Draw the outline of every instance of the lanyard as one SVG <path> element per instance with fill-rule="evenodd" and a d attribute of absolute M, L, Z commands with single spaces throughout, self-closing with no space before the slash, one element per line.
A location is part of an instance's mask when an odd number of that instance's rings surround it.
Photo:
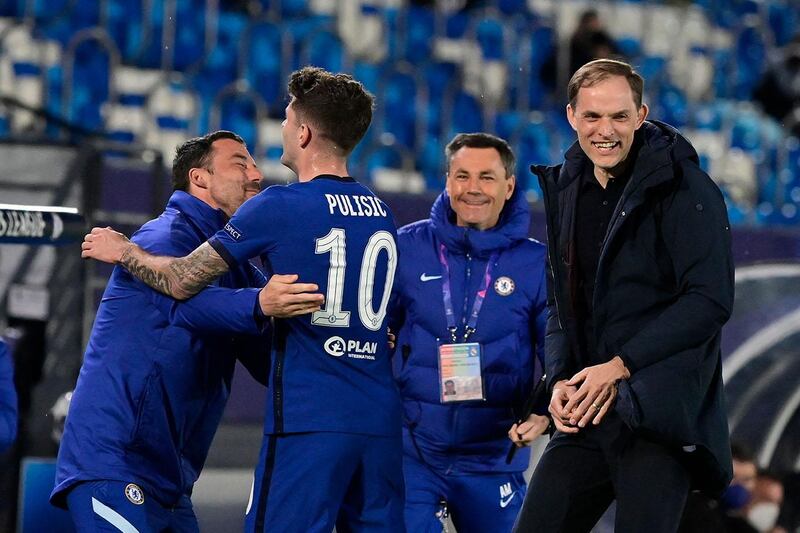
<path fill-rule="evenodd" d="M 442 285 L 443 301 L 445 312 L 448 331 L 450 332 L 453 343 L 457 342 L 457 329 L 452 301 L 450 279 L 449 265 L 446 248 L 444 244 L 439 244 L 439 259 L 443 270 Z M 497 252 L 491 254 L 487 264 L 482 284 L 478 290 L 475 297 L 472 310 L 466 325 L 462 343 L 466 342 L 470 335 L 475 332 L 476 328 L 478 315 L 481 309 L 488 288 L 491 282 L 491 275 L 493 267 L 499 257 Z"/>

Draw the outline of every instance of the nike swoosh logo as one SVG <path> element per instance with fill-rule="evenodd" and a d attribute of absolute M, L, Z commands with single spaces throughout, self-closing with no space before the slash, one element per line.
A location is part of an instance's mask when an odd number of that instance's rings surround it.
<path fill-rule="evenodd" d="M 500 501 L 500 507 L 503 508 L 507 507 L 516 494 L 516 490 L 506 498 L 501 498 Z"/>
<path fill-rule="evenodd" d="M 440 275 L 428 275 L 424 273 L 420 275 L 420 281 L 425 282 L 438 279 L 440 279 L 443 277 Z"/>

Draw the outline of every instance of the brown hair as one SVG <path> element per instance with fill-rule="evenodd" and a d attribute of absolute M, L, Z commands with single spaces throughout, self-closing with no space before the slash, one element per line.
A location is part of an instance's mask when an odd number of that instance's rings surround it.
<path fill-rule="evenodd" d="M 294 98 L 292 106 L 296 113 L 319 129 L 321 135 L 331 140 L 347 156 L 364 136 L 371 122 L 374 103 L 374 97 L 366 90 L 362 84 L 349 75 L 340 73 L 334 74 L 318 67 L 305 67 L 291 74 L 287 92 Z"/>
<path fill-rule="evenodd" d="M 580 89 L 586 87 L 591 87 L 612 76 L 622 76 L 627 80 L 632 92 L 637 109 L 641 108 L 644 88 L 644 80 L 640 74 L 634 70 L 630 64 L 621 61 L 610 59 L 598 59 L 585 64 L 574 73 L 568 84 L 567 93 L 570 106 L 574 109 L 576 104 L 577 96 Z"/>
<path fill-rule="evenodd" d="M 246 146 L 245 142 L 238 134 L 224 130 L 219 130 L 200 137 L 190 139 L 177 147 L 172 167 L 172 182 L 174 190 L 188 190 L 189 178 L 189 173 L 192 168 L 207 168 L 210 162 L 214 142 L 221 139 L 230 139 Z"/>

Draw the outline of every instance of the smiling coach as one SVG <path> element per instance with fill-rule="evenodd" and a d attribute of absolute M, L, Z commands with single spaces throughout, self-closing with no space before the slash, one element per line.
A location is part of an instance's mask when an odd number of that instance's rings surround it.
<path fill-rule="evenodd" d="M 728 217 L 720 190 L 699 167 L 697 152 L 674 128 L 656 121 L 645 121 L 649 109 L 642 102 L 644 80 L 627 63 L 599 59 L 582 66 L 569 81 L 567 116 L 579 139 L 566 153 L 563 165 L 534 168 L 544 193 L 548 232 L 549 311 L 545 357 L 548 382 L 552 395 L 549 409 L 558 430 L 536 468 L 515 532 L 590 531 L 612 500 L 617 499 L 616 531 L 675 532 L 691 486 L 717 494 L 727 486 L 732 471 L 721 375 L 720 333 L 733 305 L 733 274 Z"/>

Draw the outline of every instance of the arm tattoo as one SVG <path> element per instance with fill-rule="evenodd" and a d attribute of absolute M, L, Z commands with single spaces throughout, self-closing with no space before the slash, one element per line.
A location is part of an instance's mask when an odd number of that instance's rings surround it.
<path fill-rule="evenodd" d="M 135 276 L 154 289 L 177 299 L 186 299 L 197 293 L 219 276 L 228 271 L 229 267 L 219 254 L 207 243 L 204 243 L 188 255 L 180 258 L 151 255 L 135 245 L 127 247 L 119 262 Z"/>

